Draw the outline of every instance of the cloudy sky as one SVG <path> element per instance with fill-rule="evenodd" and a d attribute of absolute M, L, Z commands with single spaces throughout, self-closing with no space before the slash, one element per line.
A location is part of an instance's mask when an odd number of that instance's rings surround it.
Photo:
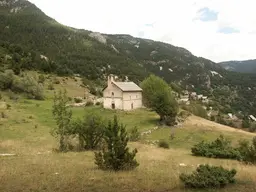
<path fill-rule="evenodd" d="M 151 39 L 170 43 L 176 46 L 184 47 L 196 55 L 208 58 L 216 62 L 230 60 L 235 60 L 256 59 L 256 13 L 255 9 L 256 5 L 256 0 L 71 0 L 28 0 L 37 5 L 37 6 L 48 15 L 65 25 L 104 33 L 117 34 L 129 34 L 138 37 Z"/>

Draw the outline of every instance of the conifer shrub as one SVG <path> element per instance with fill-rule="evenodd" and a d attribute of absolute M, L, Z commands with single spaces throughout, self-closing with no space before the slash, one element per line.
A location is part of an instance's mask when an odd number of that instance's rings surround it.
<path fill-rule="evenodd" d="M 196 156 L 200 156 L 214 158 L 219 158 L 234 159 L 241 160 L 241 155 L 238 149 L 232 147 L 231 145 L 231 141 L 223 136 L 224 135 L 219 135 L 221 136 L 214 141 L 210 143 L 207 143 L 203 141 L 193 146 L 191 149 L 192 154 Z"/>
<path fill-rule="evenodd" d="M 138 129 L 136 125 L 133 129 L 132 128 L 130 132 L 129 139 L 131 141 L 138 141 L 140 138 L 140 131 L 139 133 Z"/>
<path fill-rule="evenodd" d="M 116 171 L 123 170 L 130 170 L 135 168 L 139 165 L 135 158 L 138 149 L 134 149 L 131 153 L 128 148 L 127 145 L 129 139 L 124 125 L 119 123 L 116 116 L 114 116 L 114 120 L 113 121 L 109 121 L 108 125 L 105 130 L 104 134 L 103 139 L 105 143 L 106 147 L 103 147 L 102 151 L 98 152 L 95 152 L 95 163 L 100 169 L 107 170 L 112 170 Z"/>
<path fill-rule="evenodd" d="M 235 183 L 235 178 L 234 178 L 236 174 L 237 173 L 235 169 L 229 170 L 225 169 L 221 166 L 211 166 L 207 164 L 205 165 L 200 165 L 193 173 L 189 175 L 184 173 L 180 175 L 180 179 L 185 185 L 185 187 L 192 188 L 221 188 L 231 183 Z"/>

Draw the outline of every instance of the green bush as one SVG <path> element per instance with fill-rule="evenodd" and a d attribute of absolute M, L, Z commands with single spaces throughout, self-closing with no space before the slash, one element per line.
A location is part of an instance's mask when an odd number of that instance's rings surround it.
<path fill-rule="evenodd" d="M 97 101 L 95 105 L 99 106 L 100 104 L 101 106 L 101 102 L 98 101 L 98 103 Z"/>
<path fill-rule="evenodd" d="M 182 109 L 186 110 L 197 116 L 204 118 L 208 119 L 206 118 L 208 118 L 207 114 L 207 110 L 202 107 L 202 105 L 195 103 L 190 104 L 192 105 L 186 105 L 182 106 Z"/>
<path fill-rule="evenodd" d="M 95 87 L 91 87 L 90 85 L 89 90 L 89 92 L 93 95 L 97 95 L 97 89 L 96 91 Z"/>
<path fill-rule="evenodd" d="M 95 104 L 91 101 L 87 101 L 85 105 L 86 106 L 91 106 Z"/>
<path fill-rule="evenodd" d="M 169 147 L 169 143 L 167 141 L 161 140 L 160 140 L 158 144 L 159 147 L 162 148 L 168 149 Z"/>
<path fill-rule="evenodd" d="M 65 151 L 69 150 L 68 141 L 70 134 L 70 124 L 72 117 L 72 112 L 67 104 L 68 104 L 68 101 L 67 92 L 65 89 L 64 91 L 60 90 L 59 91 L 58 93 L 54 93 L 53 105 L 52 108 L 52 113 L 57 125 L 52 127 L 51 134 L 56 137 L 59 138 L 59 151 L 63 152 L 67 152 Z"/>
<path fill-rule="evenodd" d="M 140 134 L 136 125 L 132 130 L 131 128 L 129 139 L 131 141 L 138 141 L 140 138 Z"/>
<path fill-rule="evenodd" d="M 256 164 L 256 137 L 254 137 L 251 144 L 248 141 L 244 140 L 239 142 L 239 146 L 238 149 L 242 157 L 242 161 L 243 161 L 250 164 Z"/>
<path fill-rule="evenodd" d="M 45 79 L 44 75 L 40 74 L 38 77 L 38 83 L 40 83 L 44 84 L 45 80 Z"/>
<path fill-rule="evenodd" d="M 95 84 L 91 81 L 86 78 L 83 78 L 82 81 L 83 85 L 88 88 L 90 93 L 94 95 L 100 95 L 99 96 L 102 94 L 100 93 L 98 94 L 98 93 L 95 87 Z"/>
<path fill-rule="evenodd" d="M 256 130 L 256 123 L 254 123 L 252 124 L 251 125 L 249 129 L 249 132 L 255 132 Z"/>
<path fill-rule="evenodd" d="M 180 175 L 180 180 L 185 183 L 185 187 L 192 188 L 220 188 L 225 186 L 230 183 L 235 183 L 235 178 L 233 177 L 237 174 L 235 169 L 229 170 L 222 168 L 224 167 L 218 166 L 220 167 L 215 166 L 211 166 L 207 164 L 208 165 L 200 165 L 191 175 L 183 174 Z"/>
<path fill-rule="evenodd" d="M 2 90 L 11 89 L 13 85 L 13 83 L 15 79 L 15 75 L 13 71 L 11 70 L 6 70 L 4 73 L 0 72 L 0 89 Z"/>
<path fill-rule="evenodd" d="M 181 111 L 178 115 L 179 118 L 183 120 L 187 119 L 191 114 L 190 112 L 186 111 Z"/>
<path fill-rule="evenodd" d="M 83 119 L 78 119 L 71 124 L 71 134 L 73 134 L 78 135 L 79 139 L 79 149 L 82 150 L 90 150 L 97 149 L 103 138 L 105 127 L 105 123 L 102 118 L 97 114 L 92 113 L 85 115 Z"/>
<path fill-rule="evenodd" d="M 48 90 L 54 90 L 54 86 L 53 83 L 49 83 L 48 86 Z"/>
<path fill-rule="evenodd" d="M 213 158 L 218 158 L 235 159 L 239 160 L 242 158 L 240 153 L 239 150 L 236 149 L 231 146 L 231 141 L 225 138 L 221 135 L 219 135 L 221 136 L 214 141 L 210 143 L 207 143 L 203 141 L 193 146 L 191 149 L 192 154 L 196 156 L 201 156 Z"/>
<path fill-rule="evenodd" d="M 77 98 L 74 98 L 75 103 L 81 103 L 83 100 L 81 98 L 75 97 Z"/>
<path fill-rule="evenodd" d="M 15 92 L 26 93 L 29 98 L 37 99 L 38 100 L 42 100 L 44 99 L 43 88 L 42 84 L 38 84 L 37 78 L 33 76 L 25 73 L 22 78 L 16 79 L 13 84 L 12 88 Z"/>
<path fill-rule="evenodd" d="M 249 128 L 250 127 L 250 123 L 248 119 L 244 118 L 246 119 L 243 119 L 242 124 L 242 128 Z"/>
<path fill-rule="evenodd" d="M 20 97 L 11 91 L 8 93 L 9 98 L 12 100 L 16 100 L 16 102 L 19 98 Z"/>
<path fill-rule="evenodd" d="M 151 109 L 157 113 L 160 117 L 160 123 L 163 123 L 169 126 L 171 126 L 175 124 L 176 118 L 178 111 L 178 104 L 172 91 L 168 84 L 162 79 L 161 78 L 154 75 L 150 75 L 149 77 L 144 80 L 141 84 L 141 88 L 143 89 L 143 103 L 146 107 Z"/>

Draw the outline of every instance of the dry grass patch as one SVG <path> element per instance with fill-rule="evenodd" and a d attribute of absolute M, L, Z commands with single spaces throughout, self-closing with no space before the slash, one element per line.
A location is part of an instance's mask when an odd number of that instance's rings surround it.
<path fill-rule="evenodd" d="M 109 192 L 118 190 L 119 191 L 154 191 L 158 192 L 175 190 L 176 191 L 184 191 L 183 185 L 179 182 L 179 174 L 184 172 L 186 173 L 190 172 L 196 168 L 197 164 L 202 163 L 208 163 L 214 165 L 221 165 L 227 168 L 235 168 L 238 172 L 237 178 L 239 183 L 234 190 L 232 186 L 222 191 L 227 191 L 232 188 L 232 191 L 243 191 L 246 185 L 251 190 L 255 188 L 256 178 L 256 167 L 242 164 L 236 161 L 228 160 L 221 160 L 193 157 L 185 150 L 179 150 L 173 149 L 167 150 L 137 143 L 131 143 L 131 148 L 136 147 L 139 151 L 137 159 L 140 164 L 138 168 L 133 171 L 123 172 L 111 172 L 98 170 L 94 164 L 94 156 L 93 152 L 74 153 L 52 153 L 37 155 L 21 155 L 16 157 L 0 158 L 2 167 L 0 173 L 1 182 L 0 191 L 10 192 L 15 191 L 80 191 L 104 191 Z M 187 166 L 180 166 L 180 163 L 183 163 Z"/>
<path fill-rule="evenodd" d="M 195 116 L 191 116 L 185 121 L 184 126 L 193 126 L 200 127 L 200 129 L 205 130 L 222 131 L 227 132 L 231 132 L 245 134 L 253 136 L 256 136 L 256 134 L 245 131 L 227 126 L 211 121 Z"/>
<path fill-rule="evenodd" d="M 45 90 L 47 94 L 47 95 L 51 97 L 54 91 L 61 89 L 65 89 L 68 90 L 68 96 L 73 98 L 74 97 L 83 97 L 86 95 L 84 94 L 89 94 L 89 93 L 88 89 L 82 87 L 82 82 L 81 78 L 75 77 L 76 78 L 64 77 L 53 77 L 53 78 L 46 81 L 45 86 Z M 47 89 L 49 83 L 53 83 L 54 90 L 51 91 Z M 58 84 L 54 84 L 53 79 L 57 80 L 60 83 Z"/>

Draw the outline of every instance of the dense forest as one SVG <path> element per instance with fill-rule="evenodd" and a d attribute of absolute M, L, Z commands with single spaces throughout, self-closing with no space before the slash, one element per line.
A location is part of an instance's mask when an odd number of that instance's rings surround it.
<path fill-rule="evenodd" d="M 8 69 L 12 69 L 17 75 L 23 70 L 38 70 L 48 73 L 55 73 L 59 75 L 69 75 L 78 74 L 90 80 L 97 81 L 105 80 L 106 76 L 111 73 L 117 75 L 123 80 L 126 75 L 131 80 L 139 83 L 151 73 L 155 74 L 163 78 L 169 83 L 174 83 L 184 89 L 208 96 L 212 101 L 213 105 L 217 106 L 220 111 L 224 113 L 242 111 L 245 115 L 250 114 L 256 114 L 256 75 L 226 71 L 222 66 L 204 58 L 194 56 L 186 49 L 161 42 L 137 38 L 127 35 L 107 35 L 84 30 L 80 30 L 62 25 L 46 15 L 34 5 L 24 0 L 11 0 L 9 1 L 0 1 L 0 28 L 4 30 L 0 30 L 0 68 L 2 72 Z"/>
<path fill-rule="evenodd" d="M 256 61 L 255 59 L 253 60 L 236 61 L 227 61 L 219 63 L 221 65 L 226 69 L 230 71 L 232 71 L 244 73 L 256 73 Z"/>

